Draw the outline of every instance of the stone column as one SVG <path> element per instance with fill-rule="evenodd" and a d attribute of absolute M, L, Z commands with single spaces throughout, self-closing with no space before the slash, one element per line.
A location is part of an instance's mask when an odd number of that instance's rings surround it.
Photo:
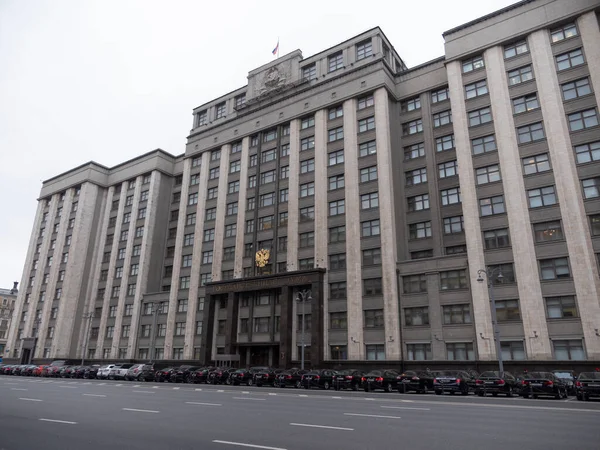
<path fill-rule="evenodd" d="M 212 281 L 217 281 L 221 280 L 221 275 L 223 252 L 224 226 L 228 191 L 229 158 L 232 145 L 228 144 L 221 147 L 221 154 L 218 193 L 215 226 L 215 234 L 213 246 Z M 240 186 L 241 184 L 243 180 L 240 180 Z M 243 206 L 238 205 L 239 208 Z"/>
<path fill-rule="evenodd" d="M 471 151 L 463 84 L 462 79 L 460 61 L 453 61 L 446 65 L 448 76 L 455 142 L 462 201 L 465 235 L 470 237 L 466 242 L 469 265 L 468 272 L 473 302 L 473 317 L 476 335 L 493 336 L 488 292 L 485 283 L 478 283 L 474 281 L 478 278 L 477 271 L 485 267 L 485 262 L 480 221 L 479 216 L 479 210 Z M 493 346 L 481 346 L 481 340 L 477 339 L 479 360 L 491 360 L 495 358 L 495 352 Z"/>
<path fill-rule="evenodd" d="M 206 296 L 203 315 L 202 344 L 200 354 L 200 361 L 202 365 L 208 365 L 212 358 L 212 357 L 214 322 L 216 312 L 215 303 L 215 298 L 210 294 Z"/>
<path fill-rule="evenodd" d="M 234 274 L 234 278 L 242 278 L 243 274 L 244 241 L 245 229 L 245 221 L 247 197 L 249 156 L 249 137 L 245 137 L 242 141 L 241 163 L 240 182 L 240 189 L 238 199 L 237 227 L 235 249 Z"/>
<path fill-rule="evenodd" d="M 290 286 L 284 286 L 282 288 L 280 308 L 281 306 L 280 319 L 280 348 L 279 367 L 288 367 L 291 365 L 292 357 L 292 334 L 293 312 L 293 304 L 294 300 L 291 295 L 293 291 Z"/>
<path fill-rule="evenodd" d="M 227 309 L 227 316 L 225 340 L 225 354 L 231 355 L 235 353 L 235 348 L 237 341 L 238 311 L 239 313 L 239 294 L 234 292 L 228 292 Z"/>
<path fill-rule="evenodd" d="M 577 23 L 583 44 L 590 79 L 595 92 L 596 104 L 600 106 L 600 45 L 597 44 L 600 42 L 600 31 L 598 19 L 595 11 L 590 11 L 578 17 Z"/>
<path fill-rule="evenodd" d="M 311 338 L 311 367 L 318 368 L 323 360 L 324 355 L 322 329 L 323 331 L 323 309 L 323 289 L 322 276 L 319 274 L 319 281 L 313 282 L 311 285 L 311 290 L 312 302 L 310 303 L 311 325 L 310 340 Z"/>
<path fill-rule="evenodd" d="M 299 212 L 299 169 L 300 165 L 299 160 L 300 155 L 299 132 L 300 122 L 297 118 L 290 121 L 290 141 L 289 164 L 288 220 L 287 233 L 288 237 L 287 250 L 287 272 L 297 270 L 298 258 L 298 234 Z"/>

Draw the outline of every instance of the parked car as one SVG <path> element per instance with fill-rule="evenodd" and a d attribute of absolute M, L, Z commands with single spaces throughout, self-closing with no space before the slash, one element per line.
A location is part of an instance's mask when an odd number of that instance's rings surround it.
<path fill-rule="evenodd" d="M 302 384 L 305 389 L 309 389 L 315 387 L 324 389 L 329 390 L 333 384 L 333 377 L 338 373 L 334 371 L 329 369 L 321 369 L 319 370 L 312 370 L 302 376 L 301 381 Z"/>
<path fill-rule="evenodd" d="M 451 394 L 458 392 L 464 395 L 468 395 L 470 391 L 474 389 L 475 384 L 475 380 L 467 371 L 457 371 L 450 370 L 446 371 L 439 371 L 434 380 L 433 385 L 435 394 L 440 395 L 447 391 Z"/>
<path fill-rule="evenodd" d="M 369 372 L 362 377 L 362 385 L 365 392 L 376 390 L 383 390 L 387 392 L 391 392 L 397 388 L 398 379 L 399 373 L 395 370 L 391 370 L 374 370 Z"/>
<path fill-rule="evenodd" d="M 72 372 L 71 377 L 74 378 L 80 379 L 84 377 L 85 372 L 89 369 L 89 366 L 79 366 Z"/>
<path fill-rule="evenodd" d="M 216 385 L 217 384 L 231 384 L 231 381 L 229 377 L 231 373 L 232 373 L 238 369 L 231 367 L 222 367 L 210 372 L 208 378 L 208 383 Z"/>
<path fill-rule="evenodd" d="M 426 371 L 422 371 L 418 372 L 414 371 L 405 371 L 397 377 L 397 388 L 399 393 L 406 393 L 414 390 L 417 393 L 426 393 L 434 390 L 434 378 L 437 376 L 438 372 Z"/>
<path fill-rule="evenodd" d="M 280 388 L 291 387 L 299 388 L 302 387 L 302 376 L 310 371 L 306 370 L 296 369 L 291 369 L 286 371 L 282 372 L 277 375 L 276 385 L 280 387 Z"/>
<path fill-rule="evenodd" d="M 566 384 L 567 390 L 568 395 L 576 395 L 576 388 L 575 384 L 577 380 L 577 376 L 574 371 L 566 370 L 553 370 L 552 373 Z"/>
<path fill-rule="evenodd" d="M 333 386 L 335 390 L 347 389 L 351 389 L 357 391 L 362 385 L 362 378 L 365 374 L 365 372 L 361 370 L 353 369 L 346 369 L 337 372 L 333 379 Z"/>
<path fill-rule="evenodd" d="M 196 370 L 191 373 L 190 378 L 191 383 L 197 384 L 200 383 L 208 383 L 209 374 L 217 368 L 213 367 L 205 367 Z"/>
<path fill-rule="evenodd" d="M 97 372 L 96 378 L 99 379 L 104 380 L 102 379 L 107 379 L 109 375 L 111 370 L 117 365 L 115 364 L 108 364 L 100 367 Z"/>
<path fill-rule="evenodd" d="M 97 365 L 92 365 L 86 368 L 85 373 L 84 371 L 83 378 L 86 379 L 96 379 L 97 377 L 97 373 L 101 366 L 96 364 Z"/>
<path fill-rule="evenodd" d="M 134 366 L 134 364 L 130 363 L 124 363 L 116 366 L 112 369 L 111 370 L 109 374 L 109 379 L 118 380 L 124 380 L 127 373 L 129 369 L 130 368 Z"/>
<path fill-rule="evenodd" d="M 253 383 L 254 374 L 248 369 L 239 369 L 230 373 L 230 378 L 231 384 L 236 385 L 244 384 L 250 387 Z"/>
<path fill-rule="evenodd" d="M 169 381 L 177 383 L 190 383 L 190 376 L 192 372 L 200 368 L 200 367 L 196 366 L 192 366 L 186 365 L 184 366 L 180 366 L 171 376 Z"/>
<path fill-rule="evenodd" d="M 266 385 L 275 386 L 277 379 L 278 375 L 284 371 L 280 369 L 269 368 L 264 370 L 259 371 L 255 374 L 254 381 L 257 387 L 260 387 Z"/>
<path fill-rule="evenodd" d="M 577 388 L 576 396 L 577 400 L 582 401 L 588 401 L 592 397 L 600 397 L 600 370 L 595 372 L 586 372 L 580 373 L 576 382 L 576 390 Z"/>
<path fill-rule="evenodd" d="M 130 381 L 139 381 L 146 382 L 155 380 L 155 374 L 156 370 L 153 364 L 137 364 L 129 368 L 125 378 Z"/>
<path fill-rule="evenodd" d="M 159 382 L 164 382 L 169 381 L 170 378 L 173 373 L 177 368 L 175 367 L 169 367 L 162 369 L 155 372 L 155 376 L 154 381 Z"/>
<path fill-rule="evenodd" d="M 566 398 L 568 396 L 566 383 L 550 372 L 531 372 L 526 374 L 521 383 L 521 390 L 520 395 L 526 398 L 531 397 L 535 399 L 539 396 L 552 396 L 556 399 Z"/>
<path fill-rule="evenodd" d="M 484 396 L 488 394 L 492 394 L 492 396 L 496 396 L 501 393 L 507 397 L 511 397 L 519 391 L 519 384 L 515 376 L 511 373 L 506 371 L 501 374 L 497 371 L 488 371 L 480 374 L 476 381 L 475 393 L 479 396 Z"/>

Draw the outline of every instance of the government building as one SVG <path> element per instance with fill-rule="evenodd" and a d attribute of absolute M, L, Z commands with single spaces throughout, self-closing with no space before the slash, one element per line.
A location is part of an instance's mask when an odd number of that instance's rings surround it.
<path fill-rule="evenodd" d="M 38 360 L 81 358 L 96 360 L 227 362 L 237 365 L 268 364 L 287 368 L 300 362 L 302 351 L 311 367 L 351 364 L 392 364 L 417 361 L 429 366 L 497 360 L 496 335 L 504 361 L 600 361 L 600 125 L 600 3 L 596 0 L 525 0 L 443 33 L 445 55 L 409 69 L 381 29 L 377 27 L 306 58 L 298 49 L 248 73 L 248 84 L 195 108 L 184 154 L 176 156 L 159 149 L 109 168 L 92 161 L 43 182 L 5 356 Z"/>

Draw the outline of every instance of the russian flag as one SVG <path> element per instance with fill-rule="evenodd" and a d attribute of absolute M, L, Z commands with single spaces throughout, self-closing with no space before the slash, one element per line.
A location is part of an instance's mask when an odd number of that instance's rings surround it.
<path fill-rule="evenodd" d="M 273 50 L 272 49 L 272 54 L 275 55 L 278 53 L 279 47 L 279 39 L 277 43 L 277 44 Z"/>

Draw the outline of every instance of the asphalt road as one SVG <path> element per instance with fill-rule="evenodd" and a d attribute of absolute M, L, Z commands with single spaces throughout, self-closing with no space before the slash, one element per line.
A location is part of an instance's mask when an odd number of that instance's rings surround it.
<path fill-rule="evenodd" d="M 70 450 L 122 449 L 165 450 L 193 449 L 230 450 L 254 448 L 268 450 L 364 450 L 368 449 L 453 450 L 550 450 L 557 449 L 598 450 L 600 446 L 600 402 L 578 402 L 572 397 L 568 400 L 539 400 L 426 395 L 347 392 L 246 387 L 142 383 L 102 381 L 42 379 L 2 376 L 0 380 L 0 450 Z"/>

